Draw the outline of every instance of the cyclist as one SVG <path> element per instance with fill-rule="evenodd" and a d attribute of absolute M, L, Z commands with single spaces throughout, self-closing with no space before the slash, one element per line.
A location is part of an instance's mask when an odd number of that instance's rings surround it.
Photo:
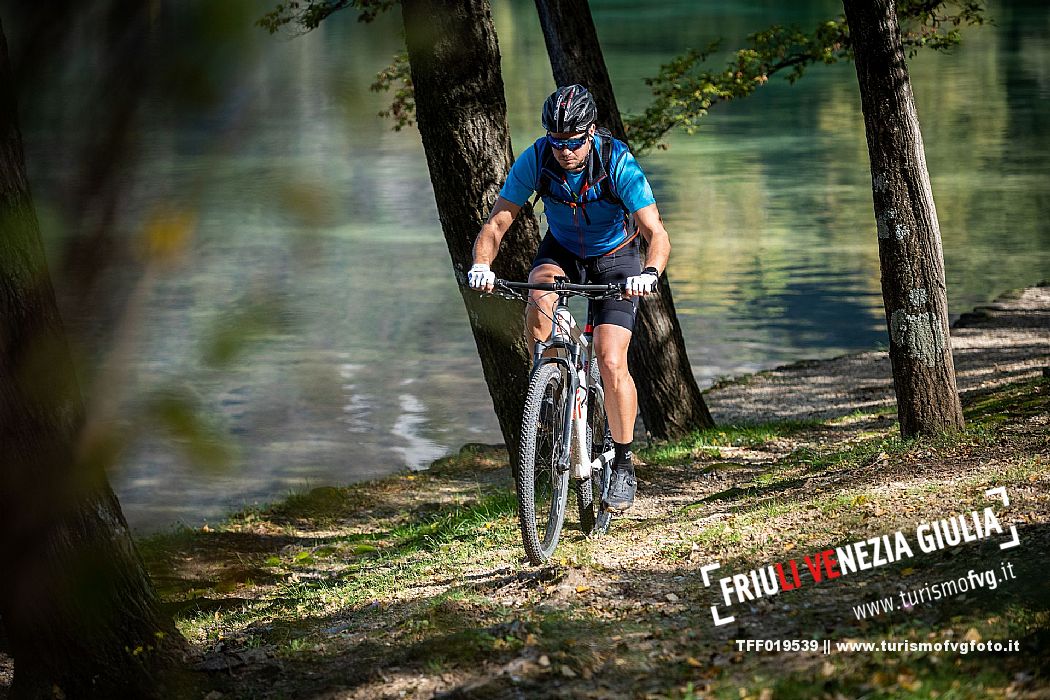
<path fill-rule="evenodd" d="M 670 245 L 649 183 L 627 146 L 596 125 L 597 111 L 591 95 L 581 84 L 560 87 L 544 102 L 541 123 L 547 133 L 517 157 L 486 223 L 482 226 L 473 248 L 473 265 L 468 274 L 468 284 L 479 291 L 492 292 L 495 277 L 490 268 L 503 237 L 526 202 L 535 191 L 542 200 L 549 228 L 533 261 L 529 281 L 535 283 L 553 282 L 556 276 L 564 276 L 576 283 L 606 284 L 626 282 L 626 299 L 596 301 L 593 338 L 606 398 L 606 408 L 615 449 L 611 483 L 606 505 L 614 511 L 632 507 L 637 489 L 631 450 L 637 407 L 637 392 L 626 363 L 639 297 L 654 292 L 669 255 Z M 530 345 L 549 336 L 556 295 L 533 291 L 526 319 L 526 337 Z M 640 261 L 639 233 L 649 242 L 644 268 Z"/>

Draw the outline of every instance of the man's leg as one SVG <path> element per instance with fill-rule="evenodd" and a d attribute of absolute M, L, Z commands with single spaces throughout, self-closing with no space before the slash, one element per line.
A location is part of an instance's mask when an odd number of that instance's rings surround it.
<path fill-rule="evenodd" d="M 605 405 L 616 453 L 613 463 L 612 480 L 606 502 L 610 509 L 623 510 L 633 505 L 636 488 L 636 483 L 630 446 L 632 441 L 637 410 L 637 396 L 635 384 L 628 370 L 627 355 L 632 332 L 624 327 L 608 323 L 595 326 L 594 333 L 595 348 L 604 389 Z"/>
<path fill-rule="evenodd" d="M 621 326 L 610 324 L 601 324 L 594 329 L 594 342 L 604 389 L 606 407 L 610 428 L 614 442 L 623 444 L 632 442 L 637 409 L 637 397 L 635 384 L 627 366 L 628 347 L 633 332 Z"/>
<path fill-rule="evenodd" d="M 536 341 L 546 341 L 551 331 L 551 320 L 557 300 L 557 295 L 551 292 L 530 291 L 530 297 L 534 304 L 527 305 L 525 329 L 525 338 L 531 358 Z M 555 276 L 565 276 L 564 270 L 558 265 L 551 263 L 541 263 L 532 269 L 529 276 L 529 283 L 553 283 Z"/>

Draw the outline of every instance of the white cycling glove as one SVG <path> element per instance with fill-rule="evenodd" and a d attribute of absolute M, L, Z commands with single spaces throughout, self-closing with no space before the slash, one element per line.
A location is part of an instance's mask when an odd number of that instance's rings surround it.
<path fill-rule="evenodd" d="M 490 291 L 494 287 L 495 275 L 487 264 L 474 264 L 468 273 L 467 277 L 469 286 L 473 289 L 481 291 Z"/>
<path fill-rule="evenodd" d="M 646 267 L 640 275 L 629 277 L 626 281 L 626 290 L 629 295 L 643 295 L 655 292 L 658 284 L 658 272 L 656 268 L 652 267 Z"/>

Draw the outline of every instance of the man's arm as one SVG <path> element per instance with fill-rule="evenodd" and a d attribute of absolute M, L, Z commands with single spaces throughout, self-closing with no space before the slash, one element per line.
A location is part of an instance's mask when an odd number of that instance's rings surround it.
<path fill-rule="evenodd" d="M 657 272 L 657 277 L 663 272 L 667 264 L 671 248 L 668 234 L 664 227 L 656 204 L 655 203 L 637 210 L 634 214 L 637 229 L 649 245 L 643 268 L 654 268 Z M 641 295 L 628 289 L 627 294 L 632 297 Z"/>
<path fill-rule="evenodd" d="M 473 263 L 475 267 L 482 266 L 490 267 L 498 252 L 503 237 L 514 221 L 520 211 L 521 207 L 502 197 L 498 197 L 487 221 L 482 227 L 476 239 L 473 250 Z M 490 282 L 477 289 L 484 292 L 492 292 L 493 286 Z"/>

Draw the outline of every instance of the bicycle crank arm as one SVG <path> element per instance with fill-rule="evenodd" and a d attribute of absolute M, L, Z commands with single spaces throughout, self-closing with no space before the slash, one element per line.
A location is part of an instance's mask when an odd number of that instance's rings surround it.
<path fill-rule="evenodd" d="M 592 461 L 590 465 L 590 471 L 592 472 L 604 469 L 613 461 L 615 454 L 615 450 L 613 449 L 602 454 Z"/>

